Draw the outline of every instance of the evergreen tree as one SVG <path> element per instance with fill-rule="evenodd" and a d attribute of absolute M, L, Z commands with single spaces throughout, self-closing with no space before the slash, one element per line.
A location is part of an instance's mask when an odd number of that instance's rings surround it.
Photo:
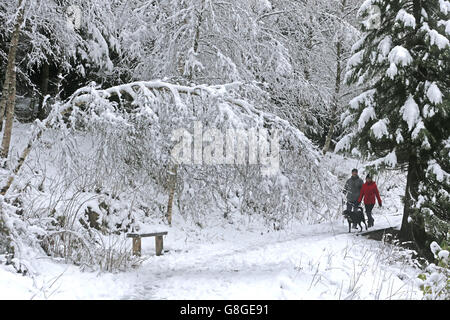
<path fill-rule="evenodd" d="M 450 101 L 449 93 L 450 83 L 450 1 L 443 0 L 366 0 L 359 11 L 362 21 L 363 38 L 353 46 L 354 55 L 348 62 L 346 78 L 349 84 L 357 83 L 365 87 L 365 91 L 351 102 L 343 123 L 351 124 L 352 131 L 339 142 L 337 148 L 341 150 L 354 147 L 356 152 L 373 159 L 373 165 L 390 166 L 399 166 L 407 169 L 407 182 L 404 200 L 404 212 L 400 236 L 401 240 L 413 240 L 419 248 L 427 247 L 427 237 L 425 232 L 430 230 L 426 217 L 432 215 L 448 228 L 449 192 L 448 186 L 449 160 L 448 143 L 450 135 L 449 125 Z"/>

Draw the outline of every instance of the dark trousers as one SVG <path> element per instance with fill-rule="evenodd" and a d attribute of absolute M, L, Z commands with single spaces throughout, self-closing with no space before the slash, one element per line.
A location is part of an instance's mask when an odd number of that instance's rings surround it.
<path fill-rule="evenodd" d="M 369 225 L 373 225 L 373 222 L 374 220 L 372 216 L 372 211 L 373 209 L 375 204 L 365 204 L 365 209 L 369 224 Z"/>

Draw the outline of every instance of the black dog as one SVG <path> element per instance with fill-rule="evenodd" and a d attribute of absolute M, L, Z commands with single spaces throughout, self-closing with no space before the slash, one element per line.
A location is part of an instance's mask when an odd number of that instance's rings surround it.
<path fill-rule="evenodd" d="M 363 211 L 361 207 L 357 207 L 356 210 L 350 211 L 346 210 L 342 213 L 347 220 L 349 225 L 349 234 L 351 231 L 351 226 L 354 222 L 355 225 L 359 225 L 359 226 L 362 232 L 363 228 L 361 224 L 362 223 L 364 223 L 366 230 L 368 229 L 365 219 Z"/>

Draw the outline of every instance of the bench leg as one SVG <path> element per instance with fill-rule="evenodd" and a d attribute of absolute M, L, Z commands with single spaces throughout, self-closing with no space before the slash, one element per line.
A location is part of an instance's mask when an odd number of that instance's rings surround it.
<path fill-rule="evenodd" d="M 133 243 L 133 255 L 137 256 L 141 256 L 141 238 L 134 238 L 132 239 Z"/>
<path fill-rule="evenodd" d="M 163 236 L 156 236 L 155 238 L 155 242 L 156 256 L 160 256 L 162 252 L 163 248 Z"/>

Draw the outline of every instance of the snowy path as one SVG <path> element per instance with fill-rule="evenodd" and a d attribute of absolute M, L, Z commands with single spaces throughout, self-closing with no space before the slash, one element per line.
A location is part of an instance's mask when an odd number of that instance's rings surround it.
<path fill-rule="evenodd" d="M 320 238 L 324 236 L 308 237 L 304 236 L 297 239 L 270 243 L 234 245 L 228 242 L 229 248 L 223 248 L 225 244 L 210 246 L 199 246 L 199 248 L 184 252 L 169 253 L 162 257 L 152 257 L 141 269 L 140 279 L 145 280 L 142 287 L 138 289 L 135 296 L 129 298 L 197 299 L 233 297 L 238 298 L 248 298 L 250 293 L 255 298 L 267 298 L 267 286 L 282 270 L 292 269 L 301 262 L 299 257 L 302 247 L 306 246 L 312 249 L 313 238 Z"/>
<path fill-rule="evenodd" d="M 135 283 L 133 292 L 121 298 L 128 299 L 391 299 L 402 299 L 414 297 L 417 293 L 403 266 L 396 264 L 392 249 L 378 242 L 369 240 L 355 234 L 348 235 L 345 224 L 336 226 L 326 225 L 303 226 L 302 230 L 276 238 L 272 235 L 254 236 L 237 240 L 235 238 L 215 244 L 198 244 L 180 252 L 172 251 L 160 257 L 152 256 L 135 272 L 127 274 L 128 280 Z"/>

